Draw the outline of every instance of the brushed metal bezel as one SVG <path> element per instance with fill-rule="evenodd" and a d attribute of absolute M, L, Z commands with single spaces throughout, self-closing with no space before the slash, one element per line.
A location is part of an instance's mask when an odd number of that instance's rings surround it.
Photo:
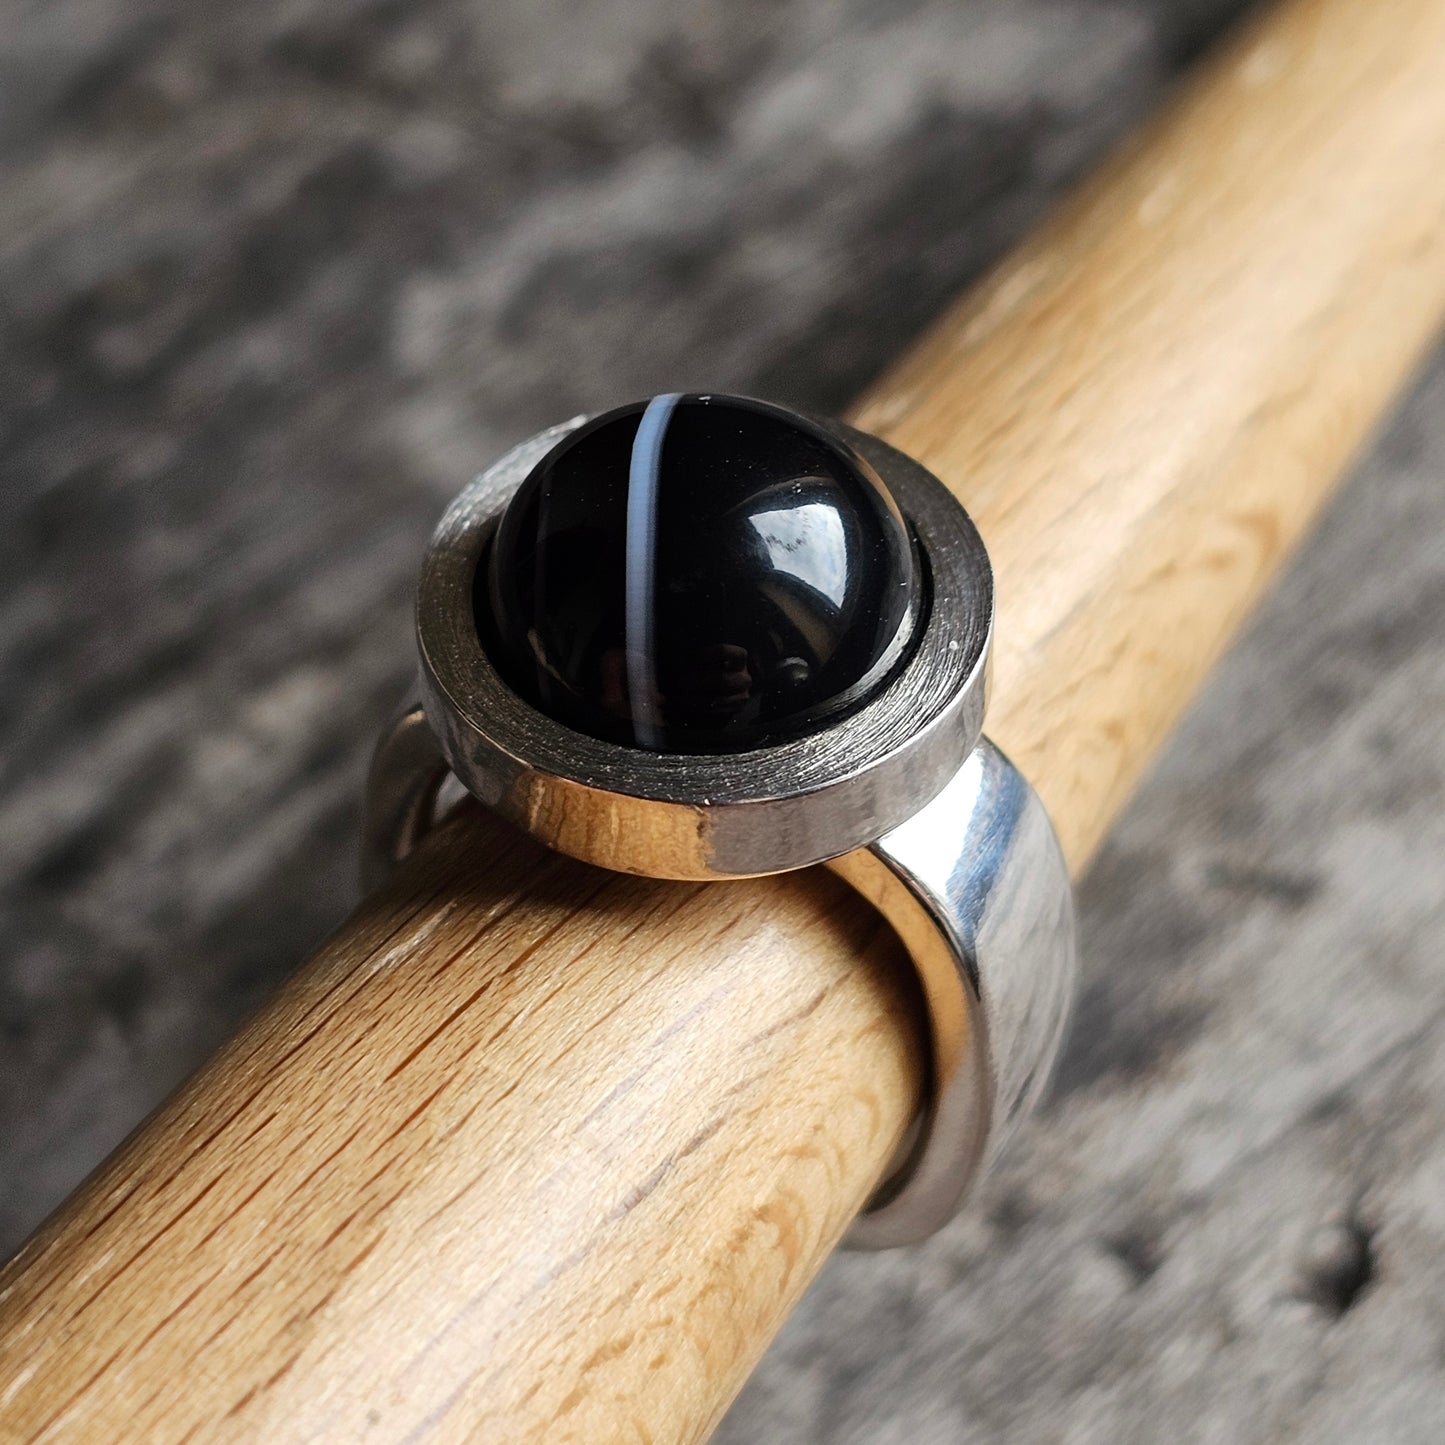
<path fill-rule="evenodd" d="M 478 636 L 471 607 L 475 570 L 504 507 L 543 455 L 588 418 L 580 416 L 520 443 L 469 485 L 449 507 L 428 547 L 418 591 L 417 620 L 424 711 L 450 767 L 470 792 L 554 849 L 610 869 L 658 877 L 714 880 L 787 871 L 831 859 L 869 843 L 916 813 L 955 775 L 981 736 L 994 609 L 993 577 L 984 546 L 965 510 L 936 478 L 896 449 L 841 423 L 812 418 L 873 465 L 913 528 L 931 575 L 930 609 L 913 657 L 881 693 L 851 714 L 806 736 L 770 747 L 722 755 L 654 753 L 592 738 L 553 720 L 516 695 L 494 668 Z"/>

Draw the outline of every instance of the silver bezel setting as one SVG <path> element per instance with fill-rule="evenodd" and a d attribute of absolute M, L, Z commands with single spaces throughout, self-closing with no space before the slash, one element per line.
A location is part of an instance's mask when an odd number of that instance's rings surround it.
<path fill-rule="evenodd" d="M 931 576 L 930 606 L 913 656 L 879 694 L 854 712 L 803 737 L 773 746 L 723 755 L 654 753 L 592 738 L 551 719 L 518 696 L 492 666 L 474 624 L 472 597 L 476 568 L 506 504 L 542 456 L 587 419 L 581 416 L 522 442 L 468 486 L 446 512 L 428 548 L 418 592 L 417 625 L 425 713 L 450 767 L 467 790 L 551 847 L 599 866 L 656 877 L 715 879 L 782 872 L 825 861 L 870 843 L 920 810 L 957 772 L 981 736 L 993 618 L 993 578 L 982 540 L 958 501 L 924 468 L 877 439 L 836 422 L 815 420 L 875 467 L 913 529 Z"/>

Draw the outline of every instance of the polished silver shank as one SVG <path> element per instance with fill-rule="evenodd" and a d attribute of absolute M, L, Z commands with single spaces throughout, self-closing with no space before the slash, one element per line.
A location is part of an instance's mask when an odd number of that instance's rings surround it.
<path fill-rule="evenodd" d="M 1010 761 L 985 738 L 944 790 L 915 816 L 870 845 L 828 865 L 883 911 L 909 951 L 926 999 L 930 1027 L 931 1077 L 929 1097 L 913 1154 L 883 1187 L 848 1239 L 854 1247 L 877 1248 L 913 1243 L 928 1236 L 952 1218 L 978 1171 L 1036 1100 L 1057 1055 L 1072 998 L 1076 965 L 1071 883 L 1065 861 L 1042 801 Z"/>
<path fill-rule="evenodd" d="M 962 507 L 931 474 L 883 442 L 834 423 L 827 424 L 878 471 L 918 536 L 931 576 L 929 612 L 915 653 L 881 694 L 832 727 L 781 745 L 721 756 L 654 753 L 585 736 L 531 707 L 498 675 L 479 639 L 471 605 L 476 571 L 503 508 L 539 460 L 584 419 L 579 418 L 523 443 L 471 484 L 447 511 L 429 547 L 419 588 L 417 612 L 423 703 L 446 760 L 468 791 L 551 847 L 605 867 L 652 876 L 711 879 L 757 875 L 808 866 L 858 847 L 912 815 L 952 778 L 981 735 L 993 610 L 992 577 L 983 545 Z"/>

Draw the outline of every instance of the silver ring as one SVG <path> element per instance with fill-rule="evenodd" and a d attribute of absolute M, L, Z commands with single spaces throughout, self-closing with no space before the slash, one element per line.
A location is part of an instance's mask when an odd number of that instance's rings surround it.
<path fill-rule="evenodd" d="M 854 429 L 745 400 L 702 395 L 576 419 L 523 442 L 473 482 L 448 509 L 427 551 L 416 604 L 422 699 L 386 731 L 368 781 L 363 866 L 367 884 L 379 882 L 426 833 L 448 778 L 550 847 L 604 867 L 656 877 L 714 879 L 760 875 L 824 863 L 873 902 L 894 926 L 917 968 L 930 1020 L 930 1080 L 924 1109 L 908 1148 L 850 1233 L 849 1244 L 876 1249 L 924 1239 L 952 1217 L 980 1167 L 1041 1089 L 1062 1037 L 1076 963 L 1069 874 L 1044 807 L 1024 777 L 981 735 L 993 617 L 993 578 L 981 540 L 963 508 L 927 470 L 879 440 Z M 520 642 L 509 665 L 479 597 L 509 541 L 499 528 L 509 503 L 559 458 L 621 430 L 632 434 L 627 547 L 637 541 L 638 466 L 651 418 L 682 402 L 709 427 L 730 414 L 762 427 L 796 426 L 807 453 L 836 458 L 902 518 L 914 551 L 921 602 L 861 608 L 842 596 L 841 569 L 800 574 L 860 617 L 897 616 L 900 642 L 869 636 L 881 659 L 865 688 L 833 717 L 790 725 L 726 751 L 683 751 L 671 735 L 644 736 L 632 698 L 651 698 L 654 682 L 638 684 L 640 649 L 632 632 L 608 654 L 631 716 L 631 736 L 552 714 L 517 674 Z M 787 568 L 798 530 L 772 524 L 771 557 Z M 829 543 L 842 548 L 840 526 L 820 511 Z M 550 667 L 545 647 L 528 631 L 526 644 Z M 651 465 L 659 465 L 661 428 L 653 427 Z M 638 614 L 627 592 L 628 628 Z"/>

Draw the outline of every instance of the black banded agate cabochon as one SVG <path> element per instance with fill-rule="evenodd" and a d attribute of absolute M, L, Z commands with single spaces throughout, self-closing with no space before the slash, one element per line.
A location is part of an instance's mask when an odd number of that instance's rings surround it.
<path fill-rule="evenodd" d="M 924 609 L 922 573 L 907 526 L 880 478 L 862 458 L 813 422 L 762 402 L 718 395 L 661 396 L 600 416 L 568 435 L 534 468 L 510 502 L 478 573 L 474 604 L 481 639 L 502 676 L 526 699 L 559 722 L 601 739 L 656 751 L 699 754 L 735 751 L 792 740 L 837 719 L 870 699 L 907 658 Z"/>

